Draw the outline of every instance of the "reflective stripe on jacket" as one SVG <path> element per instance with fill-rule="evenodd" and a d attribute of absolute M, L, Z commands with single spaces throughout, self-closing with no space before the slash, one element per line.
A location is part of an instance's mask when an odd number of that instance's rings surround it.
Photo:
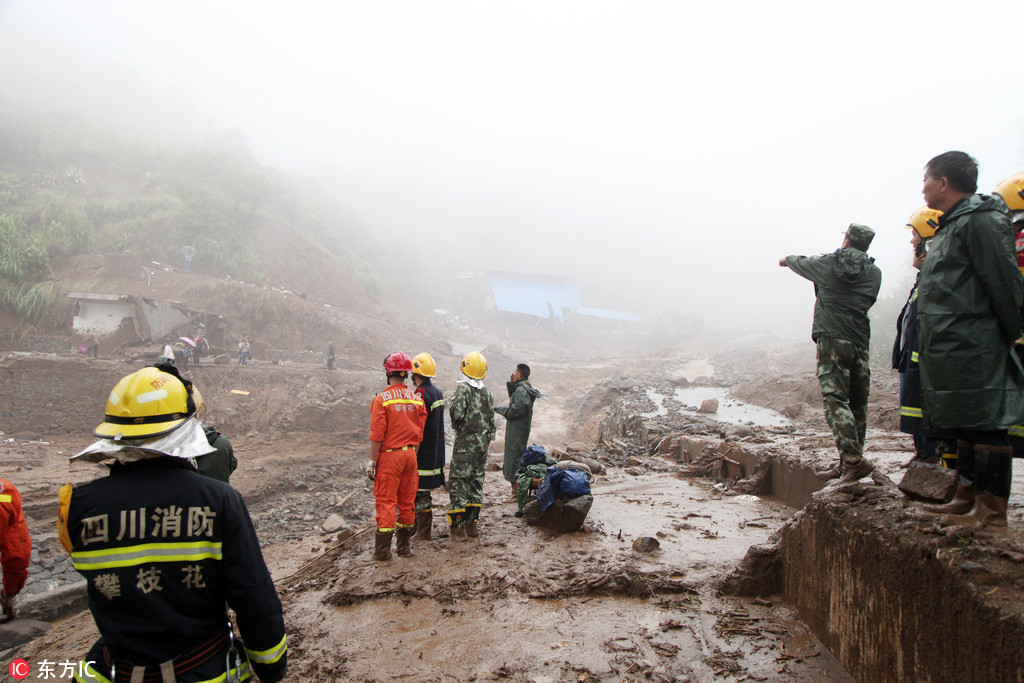
<path fill-rule="evenodd" d="M 195 648 L 203 640 L 226 629 L 228 605 L 236 612 L 238 628 L 248 650 L 258 655 L 250 662 L 262 681 L 279 681 L 286 671 L 287 649 L 281 604 L 262 556 L 256 533 L 241 495 L 228 484 L 198 474 L 186 461 L 169 457 L 159 457 L 124 465 L 115 463 L 109 476 L 61 492 L 58 535 L 69 545 L 74 567 L 86 578 L 90 609 L 106 646 L 115 658 L 141 666 L 159 665 Z M 185 677 L 183 683 L 203 679 Z"/>

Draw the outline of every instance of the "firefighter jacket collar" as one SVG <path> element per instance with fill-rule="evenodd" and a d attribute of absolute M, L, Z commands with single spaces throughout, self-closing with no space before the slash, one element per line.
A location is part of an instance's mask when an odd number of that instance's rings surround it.
<path fill-rule="evenodd" d="M 482 379 L 475 379 L 468 376 L 464 373 L 460 373 L 460 377 L 458 378 L 457 382 L 467 384 L 476 389 L 483 389 L 485 385 Z"/>
<path fill-rule="evenodd" d="M 116 441 L 109 439 L 100 439 L 69 459 L 73 461 L 80 460 L 98 462 L 112 458 L 124 463 L 162 456 L 168 456 L 185 459 L 193 458 L 215 451 L 207 439 L 202 425 L 195 419 L 188 419 L 185 423 L 168 434 L 154 438 Z"/>

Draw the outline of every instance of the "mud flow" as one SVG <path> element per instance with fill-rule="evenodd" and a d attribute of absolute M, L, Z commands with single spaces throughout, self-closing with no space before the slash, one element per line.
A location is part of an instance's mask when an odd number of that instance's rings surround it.
<path fill-rule="evenodd" d="M 1021 647 L 985 648 L 985 643 L 1024 643 L 1023 477 L 1016 473 L 1006 532 L 974 527 L 921 512 L 921 501 L 899 491 L 913 447 L 894 427 L 898 414 L 893 377 L 880 373 L 874 378 L 866 454 L 877 472 L 850 486 L 829 487 L 814 473 L 837 460 L 807 350 L 765 352 L 751 369 L 748 351 L 694 352 L 572 362 L 531 360 L 533 382 L 545 396 L 536 404 L 532 438 L 558 458 L 583 462 L 594 471 L 593 505 L 581 530 L 561 535 L 524 523 L 500 470 L 504 421 L 491 451 L 478 539 L 454 543 L 443 520 L 448 496 L 436 489 L 432 540 L 414 540 L 412 557 L 373 562 L 373 492 L 361 469 L 367 452 L 367 405 L 381 383 L 378 370 L 353 363 L 333 373 L 308 364 L 200 367 L 192 374 L 211 409 L 208 418 L 230 436 L 240 463 L 231 481 L 246 498 L 284 605 L 289 645 L 289 680 L 308 681 L 852 681 L 989 680 L 1019 681 L 1024 675 Z M 93 417 L 54 403 L 51 393 L 37 388 L 74 384 L 100 397 L 126 371 L 123 363 L 10 354 L 0 361 L 14 419 L 34 429 L 4 427 L 0 471 L 22 489 L 36 549 L 23 617 L 4 628 L 8 659 L 74 661 L 97 636 L 84 602 L 84 583 L 67 563 L 52 532 L 58 486 L 104 475 L 100 466 L 67 465 L 67 455 L 88 444 Z M 504 387 L 489 377 L 498 405 L 504 404 Z M 515 364 L 495 353 L 490 364 Z"/>
<path fill-rule="evenodd" d="M 746 495 L 725 498 L 703 483 L 678 478 L 673 472 L 634 476 L 612 471 L 594 486 L 595 502 L 583 531 L 559 536 L 520 526 L 513 503 L 487 504 L 481 517 L 481 538 L 454 545 L 439 519 L 435 525 L 436 540 L 414 543 L 414 556 L 375 564 L 365 543 L 322 560 L 281 581 L 289 613 L 314 629 L 292 643 L 304 677 L 368 681 L 403 680 L 713 680 L 724 675 L 767 680 L 785 671 L 803 680 L 851 680 L 789 609 L 776 607 L 769 600 L 725 599 L 712 587 L 739 565 L 751 544 L 763 543 L 793 511 L 780 504 Z M 658 550 L 639 553 L 633 542 L 646 536 L 658 540 Z M 488 481 L 488 493 L 500 499 L 501 481 Z"/>

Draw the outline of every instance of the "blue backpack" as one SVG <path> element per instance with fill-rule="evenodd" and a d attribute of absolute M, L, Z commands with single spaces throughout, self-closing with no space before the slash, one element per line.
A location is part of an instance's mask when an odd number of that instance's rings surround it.
<path fill-rule="evenodd" d="M 524 449 L 519 462 L 519 467 L 525 468 L 535 464 L 544 462 L 548 454 L 545 448 L 533 442 L 529 447 Z"/>
<path fill-rule="evenodd" d="M 548 468 L 547 474 L 536 495 L 538 503 L 542 512 L 546 511 L 554 502 L 556 498 L 561 499 L 567 499 L 574 498 L 591 493 L 589 478 L 586 472 L 572 469 L 561 470 L 556 467 Z"/>

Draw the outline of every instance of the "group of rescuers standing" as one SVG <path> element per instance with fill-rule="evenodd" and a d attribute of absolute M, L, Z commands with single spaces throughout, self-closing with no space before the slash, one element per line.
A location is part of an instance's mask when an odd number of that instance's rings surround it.
<path fill-rule="evenodd" d="M 105 420 L 92 431 L 100 439 L 70 459 L 109 463 L 109 475 L 77 486 L 65 485 L 59 492 L 58 537 L 86 581 L 89 605 L 100 635 L 73 676 L 79 683 L 231 683 L 257 677 L 266 683 L 283 680 L 287 666 L 287 640 L 281 603 L 261 552 L 257 534 L 241 495 L 227 481 L 236 463 L 228 440 L 198 419 L 205 404 L 198 390 L 170 363 L 163 362 L 121 377 L 107 397 Z M 436 374 L 436 362 L 425 352 L 412 359 L 398 351 L 384 361 L 388 386 L 371 404 L 371 458 L 365 471 L 374 482 L 378 526 L 373 559 L 391 559 L 390 544 L 397 531 L 399 555 L 410 555 L 409 540 L 415 530 L 425 540 L 431 539 L 432 490 L 444 485 L 444 396 L 431 380 Z M 540 394 L 529 384 L 530 367 L 520 363 L 508 382 L 510 405 L 498 408 L 483 383 L 488 365 L 480 352 L 471 352 L 462 359 L 459 385 L 448 405 L 456 438 L 449 476 L 451 540 L 477 536 L 487 449 L 495 434 L 495 412 L 508 418 L 504 466 L 505 478 L 514 483 L 519 458 L 529 439 L 533 404 Z M 0 624 L 18 615 L 17 595 L 25 583 L 31 545 L 16 487 L 0 479 L 0 560 L 3 570 Z M 240 638 L 236 634 L 227 608 L 233 610 Z M 404 383 L 411 374 L 415 392 Z"/>
<path fill-rule="evenodd" d="M 389 355 L 383 363 L 388 385 L 371 403 L 370 459 L 366 463 L 366 476 L 374 482 L 377 527 L 373 559 L 380 561 L 390 560 L 393 537 L 398 556 L 411 556 L 410 540 L 432 540 L 433 503 L 431 491 L 445 485 L 444 395 L 432 381 L 438 368 L 430 354 L 422 353 L 411 359 L 400 350 Z M 529 442 L 534 402 L 541 394 L 529 383 L 530 369 L 527 364 L 518 364 L 507 385 L 510 405 L 494 407 L 494 398 L 484 384 L 488 362 L 478 350 L 462 357 L 457 388 L 447 404 L 455 437 L 447 486 L 450 498 L 447 514 L 451 542 L 461 542 L 478 535 L 488 448 L 496 433 L 495 412 L 508 419 L 502 473 L 515 492 L 518 462 Z M 411 374 L 414 390 L 404 384 Z"/>
<path fill-rule="evenodd" d="M 978 162 L 965 152 L 953 151 L 936 156 L 925 165 L 922 191 L 926 204 L 910 217 L 915 266 L 920 272 L 898 320 L 892 366 L 900 372 L 901 430 L 914 436 L 915 460 L 957 468 L 958 488 L 950 503 L 923 506 L 927 512 L 952 516 L 955 523 L 1005 528 L 1013 457 L 1024 457 L 1024 377 L 1022 334 L 1024 279 L 1024 172 L 1001 181 L 993 195 L 977 194 Z M 812 334 L 817 347 L 817 372 L 826 414 L 840 457 L 838 466 L 818 474 L 847 485 L 874 473 L 874 465 L 863 456 L 870 380 L 868 358 L 870 327 L 867 314 L 878 295 L 882 273 L 866 253 L 875 232 L 856 222 L 847 228 L 840 250 L 820 256 L 785 256 L 778 263 L 814 283 L 816 296 Z"/>

